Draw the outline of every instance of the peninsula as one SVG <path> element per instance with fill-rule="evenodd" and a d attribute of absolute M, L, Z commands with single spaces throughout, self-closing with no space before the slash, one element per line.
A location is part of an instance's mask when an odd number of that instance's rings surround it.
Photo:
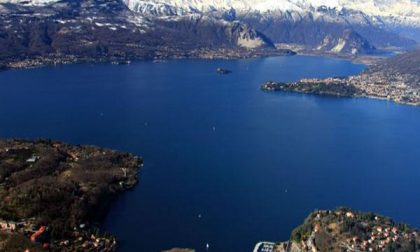
<path fill-rule="evenodd" d="M 295 82 L 287 83 L 268 81 L 261 86 L 262 89 L 268 91 L 290 91 L 323 95 L 331 95 L 349 97 L 365 97 L 381 99 L 385 99 L 399 103 L 414 105 L 420 106 L 420 50 L 416 50 L 387 59 L 369 67 L 359 75 L 346 77 L 332 77 L 324 79 L 303 79 Z"/>
<path fill-rule="evenodd" d="M 0 206 L 0 251 L 40 251 L 44 249 L 52 251 L 114 251 L 117 246 L 116 238 L 99 230 L 99 225 L 113 199 L 120 193 L 134 186 L 137 182 L 138 167 L 142 164 L 142 160 L 134 155 L 92 146 L 69 145 L 61 142 L 46 140 L 29 141 L 25 140 L 0 140 L 0 193 L 1 197 Z"/>

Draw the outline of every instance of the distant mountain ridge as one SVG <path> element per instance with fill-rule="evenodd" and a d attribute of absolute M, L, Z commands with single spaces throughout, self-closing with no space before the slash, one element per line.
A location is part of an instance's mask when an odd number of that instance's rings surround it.
<path fill-rule="evenodd" d="M 46 57 L 52 54 L 55 57 L 68 56 L 91 59 L 104 58 L 129 59 L 133 58 L 148 59 L 174 57 L 214 57 L 224 57 L 255 53 L 251 50 L 262 48 L 274 48 L 271 41 L 251 27 L 238 21 L 230 22 L 201 15 L 193 15 L 178 17 L 174 19 L 157 19 L 143 16 L 132 11 L 120 0 L 69 0 L 51 1 L 41 0 L 39 1 L 20 1 L 0 3 L 0 22 L 5 25 L 0 26 L 0 60 L 20 60 L 30 57 Z M 277 53 L 288 53 L 288 51 L 278 51 Z M 65 59 L 70 61 L 74 59 Z"/>
<path fill-rule="evenodd" d="M 300 45 L 311 50 L 338 53 L 361 54 L 374 52 L 376 48 L 401 47 L 412 47 L 416 44 L 415 39 L 420 39 L 420 15 L 420 7 L 419 2 L 407 0 L 400 1 L 390 0 L 385 1 L 373 0 L 366 1 L 348 0 L 258 0 L 254 1 L 248 0 L 197 0 L 193 1 L 183 0 L 124 0 L 129 8 L 143 15 L 157 17 L 169 17 L 197 14 L 209 16 L 230 21 L 236 20 L 247 24 L 264 34 L 275 43 L 283 43 Z M 347 34 L 353 34 L 350 38 Z"/>
<path fill-rule="evenodd" d="M 340 11 L 344 9 L 364 12 L 367 15 L 386 22 L 402 24 L 412 26 L 420 26 L 420 2 L 417 0 L 196 0 L 192 1 L 186 0 L 124 0 L 130 9 L 140 12 L 148 12 L 154 5 L 157 10 L 163 11 L 159 14 L 168 14 L 172 13 L 181 14 L 202 12 L 227 11 L 233 9 L 239 14 L 243 14 L 255 12 L 263 14 L 268 14 L 279 11 L 284 12 L 307 12 L 322 7 L 333 9 Z M 164 13 L 166 7 L 173 11 Z"/>
<path fill-rule="evenodd" d="M 416 46 L 416 42 L 396 33 L 396 28 L 403 24 L 407 31 L 416 34 L 420 33 L 417 24 L 418 1 L 403 0 L 399 3 L 394 0 L 370 0 L 365 3 L 357 0 L 193 0 L 59 0 L 1 0 L 0 5 L 0 20 L 4 25 L 0 27 L 0 59 L 13 58 L 17 59 L 34 56 L 57 55 L 74 55 L 78 57 L 154 58 L 179 57 L 237 57 L 261 55 L 261 50 L 269 49 L 271 53 L 289 53 L 283 48 L 301 48 L 305 51 L 321 53 L 354 55 L 375 53 L 380 49 L 392 47 L 408 48 Z M 368 3 L 375 4 L 363 11 L 359 10 Z M 376 16 L 378 6 L 382 6 L 383 14 Z M 402 7 L 413 7 L 407 11 L 400 10 Z M 386 14 L 395 11 L 394 17 Z"/>

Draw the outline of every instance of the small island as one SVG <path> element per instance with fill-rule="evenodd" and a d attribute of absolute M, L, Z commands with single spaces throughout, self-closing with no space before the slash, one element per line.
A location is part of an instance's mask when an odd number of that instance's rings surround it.
<path fill-rule="evenodd" d="M 99 226 L 111 203 L 119 193 L 131 188 L 137 183 L 138 168 L 142 163 L 142 159 L 130 154 L 93 146 L 70 145 L 65 143 L 47 140 L 30 141 L 26 140 L 0 140 L 0 193 L 1 197 L 0 208 L 0 251 L 42 251 L 46 249 L 50 251 L 114 251 L 117 247 L 116 238 L 99 230 Z"/>
<path fill-rule="evenodd" d="M 218 74 L 228 74 L 232 73 L 232 71 L 228 69 L 222 68 L 217 68 L 216 71 Z"/>
<path fill-rule="evenodd" d="M 262 251 L 283 252 L 299 252 L 320 251 L 324 252 L 331 251 L 382 251 L 405 252 L 414 252 L 420 250 L 420 231 L 402 223 L 397 223 L 387 217 L 371 213 L 355 211 L 349 208 L 339 208 L 335 210 L 318 210 L 313 212 L 305 219 L 304 223 L 293 230 L 289 241 L 277 243 L 267 242 L 261 242 L 256 245 L 254 252 Z"/>

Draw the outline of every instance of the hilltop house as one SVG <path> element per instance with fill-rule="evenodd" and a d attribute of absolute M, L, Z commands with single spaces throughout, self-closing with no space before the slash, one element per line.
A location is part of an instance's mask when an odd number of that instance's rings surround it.
<path fill-rule="evenodd" d="M 10 221 L 8 221 L 0 220 L 0 226 L 1 230 L 6 231 L 15 231 L 17 227 L 17 223 Z"/>

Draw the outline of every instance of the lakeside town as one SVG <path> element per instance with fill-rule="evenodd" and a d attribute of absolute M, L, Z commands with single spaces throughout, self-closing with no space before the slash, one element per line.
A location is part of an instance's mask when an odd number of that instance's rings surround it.
<path fill-rule="evenodd" d="M 230 49 L 225 48 L 215 49 L 202 48 L 188 51 L 165 47 L 154 50 L 150 49 L 150 53 L 140 56 L 135 55 L 127 56 L 91 56 L 87 55 L 83 56 L 79 55 L 55 54 L 49 54 L 36 56 L 11 58 L 0 60 L 0 70 L 30 68 L 36 68 L 46 66 L 51 66 L 84 63 L 102 63 L 123 64 L 137 60 L 152 60 L 155 62 L 173 59 L 236 59 L 253 58 L 275 56 L 294 56 L 296 53 L 290 50 L 263 48 L 250 50 Z"/>
<path fill-rule="evenodd" d="M 271 81 L 262 84 L 261 89 L 267 91 L 291 91 L 296 92 L 349 97 L 365 97 L 388 100 L 398 103 L 420 106 L 420 50 L 414 51 L 399 55 L 382 61 L 369 67 L 359 75 L 344 77 L 331 77 L 322 79 L 316 78 L 303 79 L 295 82 L 287 83 Z"/>
<path fill-rule="evenodd" d="M 344 78 L 334 77 L 323 79 L 303 79 L 297 82 L 289 83 L 285 83 L 269 81 L 263 84 L 261 88 L 266 91 L 291 91 L 324 95 L 329 95 L 349 97 L 365 97 L 388 100 L 398 103 L 419 106 L 420 104 L 420 89 L 409 86 L 405 82 L 407 78 L 404 76 L 397 76 L 398 80 L 389 85 L 390 82 L 385 78 L 379 75 L 370 76 L 369 74 L 362 74 L 357 76 L 352 76 Z"/>
<path fill-rule="evenodd" d="M 10 247 L 16 245 L 9 244 L 9 241 L 20 241 L 24 251 L 81 251 L 115 251 L 117 247 L 117 243 L 116 238 L 108 234 L 103 234 L 97 229 L 90 230 L 90 228 L 83 223 L 74 228 L 73 232 L 67 238 L 61 239 L 51 240 L 49 227 L 43 225 L 39 226 L 35 217 L 27 220 L 23 219 L 18 221 L 4 220 L 0 220 L 0 236 L 4 242 L 4 251 L 12 251 Z"/>

